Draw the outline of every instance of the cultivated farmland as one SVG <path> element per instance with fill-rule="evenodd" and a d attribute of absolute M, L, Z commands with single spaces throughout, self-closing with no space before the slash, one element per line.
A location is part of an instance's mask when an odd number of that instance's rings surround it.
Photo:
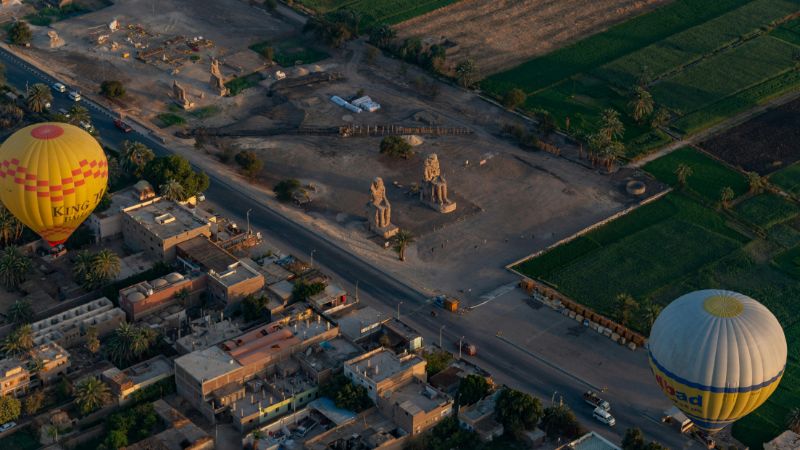
<path fill-rule="evenodd" d="M 744 193 L 748 190 L 748 184 L 744 175 L 726 167 L 711 157 L 695 149 L 686 147 L 675 151 L 644 166 L 644 169 L 663 181 L 674 187 L 678 186 L 678 180 L 675 172 L 679 165 L 683 164 L 690 167 L 693 173 L 689 176 L 686 182 L 686 188 L 698 194 L 710 202 L 717 202 L 720 197 L 720 191 L 725 187 L 732 187 L 737 197 Z"/>
<path fill-rule="evenodd" d="M 360 14 L 363 28 L 378 24 L 396 24 L 427 13 L 459 1 L 460 0 L 298 0 L 299 3 L 319 13 L 326 13 L 340 9 L 347 8 Z"/>

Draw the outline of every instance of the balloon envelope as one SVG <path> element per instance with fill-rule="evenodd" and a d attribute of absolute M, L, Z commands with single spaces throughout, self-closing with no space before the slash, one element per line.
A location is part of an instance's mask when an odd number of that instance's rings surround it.
<path fill-rule="evenodd" d="M 765 401 L 776 389 L 784 372 L 787 355 L 787 346 L 782 327 L 772 313 L 756 300 L 735 292 L 720 290 L 702 290 L 687 294 L 677 299 L 665 308 L 653 325 L 649 342 L 650 364 L 659 386 L 675 405 L 689 417 L 700 429 L 713 433 L 753 411 Z"/>
<path fill-rule="evenodd" d="M 106 188 L 108 176 L 106 156 L 95 138 L 78 127 L 62 123 L 41 123 L 26 127 L 14 133 L 0 147 L 0 200 L 12 214 L 52 245 L 62 244 L 90 214 L 102 198 Z"/>

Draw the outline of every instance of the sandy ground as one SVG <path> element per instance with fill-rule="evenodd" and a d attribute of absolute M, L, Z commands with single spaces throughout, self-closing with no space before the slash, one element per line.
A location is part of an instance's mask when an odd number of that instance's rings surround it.
<path fill-rule="evenodd" d="M 464 0 L 402 23 L 395 27 L 399 38 L 418 37 L 422 39 L 445 37 L 459 45 L 459 50 L 448 57 L 452 62 L 471 58 L 476 61 L 480 74 L 486 76 L 517 65 L 531 58 L 564 46 L 573 41 L 598 32 L 610 26 L 653 9 L 669 0 Z"/>

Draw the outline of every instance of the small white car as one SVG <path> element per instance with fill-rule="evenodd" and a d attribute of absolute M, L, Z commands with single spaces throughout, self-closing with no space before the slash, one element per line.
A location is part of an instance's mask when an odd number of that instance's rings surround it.
<path fill-rule="evenodd" d="M 80 121 L 79 125 L 85 130 L 91 133 L 94 129 L 94 126 L 90 123 L 86 121 Z"/>
<path fill-rule="evenodd" d="M 76 91 L 71 91 L 68 95 L 68 97 L 72 100 L 76 102 L 80 101 L 81 99 L 82 98 L 80 93 Z"/>
<path fill-rule="evenodd" d="M 0 432 L 4 432 L 16 426 L 16 422 L 11 421 L 13 422 L 8 422 L 4 424 L 0 425 Z"/>
<path fill-rule="evenodd" d="M 198 202 L 202 202 L 206 200 L 204 193 L 201 192 L 196 195 L 196 199 Z"/>
<path fill-rule="evenodd" d="M 615 418 L 607 411 L 602 408 L 596 407 L 593 413 L 593 417 L 600 422 L 613 427 L 616 423 Z"/>
<path fill-rule="evenodd" d="M 63 93 L 67 91 L 67 87 L 63 84 L 58 82 L 52 85 L 53 89 L 58 92 Z"/>

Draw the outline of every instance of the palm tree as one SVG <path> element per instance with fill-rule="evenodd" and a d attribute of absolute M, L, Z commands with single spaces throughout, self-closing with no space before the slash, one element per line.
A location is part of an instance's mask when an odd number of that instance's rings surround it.
<path fill-rule="evenodd" d="M 632 296 L 626 293 L 617 294 L 616 301 L 616 315 L 617 319 L 621 325 L 626 326 L 630 323 L 633 313 L 639 306 L 638 304 Z"/>
<path fill-rule="evenodd" d="M 141 177 L 141 174 L 146 164 L 155 158 L 153 151 L 143 144 L 139 142 L 124 141 L 122 145 L 124 154 L 123 163 L 123 168 L 137 177 Z"/>
<path fill-rule="evenodd" d="M 185 199 L 185 194 L 183 186 L 177 180 L 173 179 L 169 179 L 166 183 L 160 186 L 160 190 L 162 197 L 168 200 L 175 201 L 181 201 Z"/>
<path fill-rule="evenodd" d="M 735 198 L 735 193 L 730 186 L 724 186 L 720 192 L 720 202 L 721 206 L 725 209 L 729 209 L 731 201 Z"/>
<path fill-rule="evenodd" d="M 89 111 L 84 107 L 75 103 L 68 111 L 69 117 L 69 123 L 74 124 L 81 124 L 79 123 L 84 122 L 91 123 L 91 117 Z"/>
<path fill-rule="evenodd" d="M 405 251 L 408 245 L 414 242 L 415 238 L 411 232 L 406 230 L 401 230 L 394 236 L 394 249 L 398 254 L 400 260 L 405 262 Z"/>
<path fill-rule="evenodd" d="M 767 184 L 767 180 L 756 172 L 747 172 L 747 176 L 749 188 L 750 193 L 757 194 L 762 192 L 766 188 Z"/>
<path fill-rule="evenodd" d="M 660 314 L 663 308 L 658 304 L 647 298 L 642 308 L 642 316 L 645 322 L 648 332 L 651 328 L 657 318 Z"/>
<path fill-rule="evenodd" d="M 2 347 L 3 352 L 7 355 L 17 356 L 22 355 L 30 351 L 33 347 L 33 339 L 32 328 L 30 324 L 24 325 L 12 331 L 3 342 Z"/>
<path fill-rule="evenodd" d="M 8 289 L 16 289 L 25 279 L 30 268 L 31 262 L 26 256 L 22 254 L 16 246 L 7 246 L 0 255 L 0 282 Z"/>
<path fill-rule="evenodd" d="M 114 332 L 110 337 L 107 344 L 110 358 L 117 364 L 124 364 L 141 356 L 147 352 L 154 343 L 157 336 L 155 332 L 148 327 L 134 325 L 127 323 L 122 323 Z"/>
<path fill-rule="evenodd" d="M 616 162 L 625 154 L 625 147 L 623 143 L 616 141 L 605 142 L 607 143 L 600 149 L 599 155 L 602 159 L 606 167 L 606 171 L 610 173 Z"/>
<path fill-rule="evenodd" d="M 628 105 L 631 109 L 631 118 L 641 124 L 643 119 L 653 113 L 653 96 L 644 88 L 640 86 L 636 86 L 633 90 L 633 97 Z"/>
<path fill-rule="evenodd" d="M 787 425 L 788 429 L 796 433 L 800 433 L 800 408 L 796 407 L 789 412 L 787 419 Z"/>
<path fill-rule="evenodd" d="M 621 138 L 624 133 L 624 126 L 620 119 L 620 114 L 615 110 L 610 108 L 603 111 L 601 115 L 601 125 L 600 132 L 608 141 Z"/>
<path fill-rule="evenodd" d="M 21 121 L 24 116 L 23 110 L 14 104 L 9 103 L 0 105 L 0 128 L 11 128 Z"/>
<path fill-rule="evenodd" d="M 73 263 L 73 276 L 76 282 L 82 285 L 86 285 L 89 281 L 92 272 L 94 256 L 88 250 L 83 250 L 76 254 Z"/>
<path fill-rule="evenodd" d="M 2 241 L 3 246 L 7 246 L 12 243 L 17 241 L 21 238 L 24 228 L 23 224 L 6 208 L 0 204 L 0 241 Z"/>
<path fill-rule="evenodd" d="M 103 249 L 93 256 L 91 269 L 92 279 L 94 283 L 102 284 L 115 278 L 119 274 L 120 268 L 120 257 L 110 249 Z"/>
<path fill-rule="evenodd" d="M 30 323 L 34 316 L 34 312 L 30 301 L 22 299 L 24 300 L 18 300 L 10 306 L 6 314 L 8 319 L 13 323 L 19 325 Z"/>
<path fill-rule="evenodd" d="M 120 164 L 118 159 L 114 157 L 110 157 L 107 159 L 108 183 L 110 186 L 116 183 L 122 175 L 121 170 Z"/>
<path fill-rule="evenodd" d="M 459 83 L 464 87 L 468 87 L 472 85 L 476 69 L 475 63 L 471 59 L 467 59 L 458 64 L 455 69 L 456 77 Z"/>
<path fill-rule="evenodd" d="M 40 113 L 47 109 L 47 108 L 53 99 L 50 88 L 45 84 L 37 83 L 32 85 L 29 89 L 26 100 L 28 109 L 33 112 Z"/>
<path fill-rule="evenodd" d="M 107 385 L 95 377 L 90 377 L 85 379 L 77 385 L 75 393 L 76 401 L 84 415 L 88 414 L 102 407 L 110 401 L 111 397 L 109 389 Z"/>
<path fill-rule="evenodd" d="M 692 167 L 682 163 L 677 166 L 674 172 L 677 178 L 678 183 L 681 188 L 685 187 L 688 179 L 690 177 L 693 175 L 693 171 Z"/>
<path fill-rule="evenodd" d="M 91 352 L 92 354 L 96 354 L 100 349 L 100 342 L 98 336 L 98 331 L 96 327 L 91 327 L 87 330 L 86 339 L 86 346 L 87 350 Z"/>
<path fill-rule="evenodd" d="M 665 126 L 669 123 L 671 117 L 668 109 L 661 107 L 655 113 L 651 121 L 651 128 L 656 129 Z"/>

